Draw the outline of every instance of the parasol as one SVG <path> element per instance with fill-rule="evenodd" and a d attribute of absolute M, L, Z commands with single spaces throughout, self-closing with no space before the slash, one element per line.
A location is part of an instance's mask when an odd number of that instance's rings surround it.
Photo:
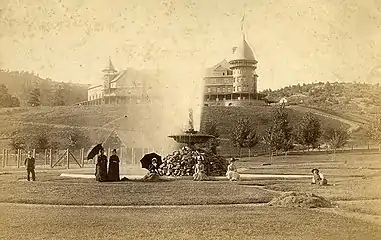
<path fill-rule="evenodd" d="M 89 151 L 87 156 L 87 160 L 93 159 L 99 152 L 103 147 L 102 148 L 102 144 L 98 144 L 96 145 Z"/>
<path fill-rule="evenodd" d="M 155 158 L 157 159 L 157 164 L 159 167 L 162 163 L 162 159 L 161 156 L 155 153 L 151 153 L 144 155 L 142 159 L 140 161 L 143 169 L 144 168 L 148 170 L 150 165 L 152 164 L 152 159 Z"/>

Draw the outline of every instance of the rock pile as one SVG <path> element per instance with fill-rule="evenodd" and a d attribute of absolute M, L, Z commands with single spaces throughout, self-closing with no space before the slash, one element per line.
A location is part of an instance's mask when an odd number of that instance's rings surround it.
<path fill-rule="evenodd" d="M 179 150 L 177 150 L 170 154 L 164 157 L 162 165 L 160 167 L 161 172 L 165 175 L 170 176 L 193 176 L 195 169 L 195 164 L 197 163 L 197 159 L 201 158 L 202 162 L 205 166 L 206 172 L 208 176 L 221 176 L 225 175 L 227 168 L 228 163 L 225 158 L 216 155 L 205 151 L 200 149 L 192 149 L 188 147 L 183 147 Z"/>
<path fill-rule="evenodd" d="M 327 208 L 332 207 L 332 206 L 331 202 L 322 197 L 316 195 L 311 193 L 285 192 L 287 193 L 284 193 L 280 196 L 275 198 L 268 203 L 268 205 L 272 206 L 287 207 L 294 207 L 315 208 Z"/>

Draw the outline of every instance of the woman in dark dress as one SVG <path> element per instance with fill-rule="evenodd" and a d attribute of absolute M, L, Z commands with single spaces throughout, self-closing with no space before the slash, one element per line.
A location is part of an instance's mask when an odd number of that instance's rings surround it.
<path fill-rule="evenodd" d="M 107 158 L 104 154 L 104 149 L 102 148 L 99 153 L 97 160 L 96 169 L 96 180 L 100 182 L 108 181 L 107 180 Z"/>
<path fill-rule="evenodd" d="M 119 170 L 119 162 L 120 162 L 119 158 L 116 154 L 116 149 L 113 149 L 112 154 L 109 159 L 109 163 L 108 180 L 111 181 L 120 181 Z"/>

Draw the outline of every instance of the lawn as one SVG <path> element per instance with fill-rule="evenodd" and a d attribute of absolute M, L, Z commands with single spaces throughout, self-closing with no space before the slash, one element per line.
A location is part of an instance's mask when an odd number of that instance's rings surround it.
<path fill-rule="evenodd" d="M 243 239 L 286 240 L 329 239 L 372 240 L 378 239 L 381 234 L 381 226 L 328 213 L 324 214 L 316 211 L 303 209 L 235 206 L 222 206 L 170 207 L 130 208 L 90 208 L 43 206 L 26 206 L 4 205 L 0 204 L 0 230 L 3 234 L 1 239 L 137 239 Z"/>
<path fill-rule="evenodd" d="M 195 182 L 187 180 L 165 181 L 153 182 L 130 181 L 114 183 L 98 183 L 93 180 L 81 179 L 64 179 L 57 176 L 59 175 L 39 173 L 37 182 L 12 181 L 3 180 L 8 177 L 3 177 L 0 186 L 0 202 L 25 203 L 60 204 L 77 205 L 194 205 L 217 204 L 252 203 L 263 203 L 268 202 L 278 194 L 261 189 L 232 182 L 222 182 L 218 181 L 204 182 Z"/>

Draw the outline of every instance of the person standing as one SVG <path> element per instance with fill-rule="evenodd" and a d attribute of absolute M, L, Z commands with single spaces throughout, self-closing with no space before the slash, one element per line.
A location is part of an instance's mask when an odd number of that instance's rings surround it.
<path fill-rule="evenodd" d="M 116 154 L 116 149 L 113 149 L 112 152 L 112 156 L 110 156 L 109 161 L 108 179 L 110 181 L 120 181 L 119 170 L 119 165 L 120 161 L 118 156 Z"/>
<path fill-rule="evenodd" d="M 107 180 L 107 158 L 104 154 L 104 150 L 105 149 L 101 148 L 97 159 L 96 170 L 96 180 L 100 182 L 108 181 Z"/>
<path fill-rule="evenodd" d="M 27 174 L 27 180 L 30 181 L 30 174 L 32 174 L 32 180 L 35 181 L 35 160 L 32 156 L 30 151 L 28 151 L 27 155 L 27 159 L 26 157 L 24 164 L 26 166 Z"/>

